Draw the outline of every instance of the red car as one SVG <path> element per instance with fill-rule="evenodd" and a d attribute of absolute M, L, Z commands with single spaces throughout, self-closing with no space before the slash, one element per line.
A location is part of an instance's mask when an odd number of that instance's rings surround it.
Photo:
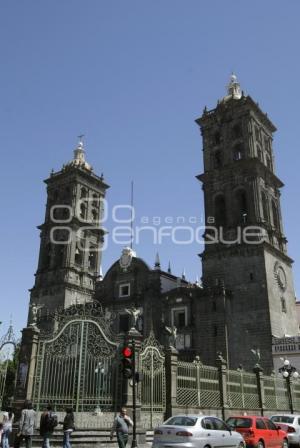
<path fill-rule="evenodd" d="M 288 448 L 288 441 L 287 432 L 285 431 L 275 424 L 269 419 L 265 417 L 246 415 L 248 416 L 232 416 L 227 419 L 227 424 L 242 435 L 245 441 L 247 447 L 266 448 Z"/>

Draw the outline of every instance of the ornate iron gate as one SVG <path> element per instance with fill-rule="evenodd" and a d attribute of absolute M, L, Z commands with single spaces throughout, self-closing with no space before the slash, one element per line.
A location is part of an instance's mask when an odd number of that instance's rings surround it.
<path fill-rule="evenodd" d="M 140 369 L 143 374 L 143 380 L 141 383 L 141 398 L 143 414 L 142 417 L 144 427 L 152 428 L 162 422 L 165 409 L 166 400 L 165 375 L 165 357 L 162 349 L 156 340 L 152 331 L 149 336 L 143 343 L 139 361 L 140 363 Z"/>
<path fill-rule="evenodd" d="M 67 406 L 73 407 L 75 411 L 111 410 L 114 402 L 114 392 L 118 374 L 118 365 L 115 361 L 118 344 L 109 340 L 96 320 L 86 318 L 78 319 L 74 318 L 64 325 L 54 338 L 39 340 L 33 395 L 33 400 L 38 410 L 50 402 L 54 404 L 57 410 L 63 409 Z"/>

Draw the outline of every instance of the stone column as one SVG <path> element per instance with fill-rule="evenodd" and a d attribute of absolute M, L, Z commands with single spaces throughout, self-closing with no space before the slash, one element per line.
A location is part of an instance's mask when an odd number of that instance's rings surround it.
<path fill-rule="evenodd" d="M 172 346 L 170 346 L 165 349 L 165 364 L 166 386 L 166 406 L 165 417 L 166 419 L 172 416 L 173 409 L 177 407 L 177 373 L 178 355 L 178 351 Z"/>
<path fill-rule="evenodd" d="M 216 364 L 218 368 L 219 378 L 220 402 L 221 400 L 222 416 L 222 417 L 224 421 L 226 417 L 225 413 L 229 406 L 228 405 L 227 383 L 227 363 L 225 359 L 223 358 L 221 353 L 219 353 L 216 360 Z"/>
<path fill-rule="evenodd" d="M 263 376 L 263 370 L 259 364 L 256 364 L 253 369 L 254 374 L 255 372 L 257 382 L 257 386 L 259 402 L 259 405 L 262 417 L 264 415 L 265 399 L 265 397 L 263 379 L 262 374 Z"/>
<path fill-rule="evenodd" d="M 15 402 L 14 404 L 16 408 L 21 408 L 25 399 L 31 400 L 33 391 L 34 379 L 36 364 L 38 343 L 40 330 L 35 325 L 24 328 L 22 331 L 22 339 L 20 349 L 15 394 Z"/>

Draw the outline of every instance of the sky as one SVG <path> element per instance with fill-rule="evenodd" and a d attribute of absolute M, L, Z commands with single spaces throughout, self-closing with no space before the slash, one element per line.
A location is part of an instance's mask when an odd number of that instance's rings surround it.
<path fill-rule="evenodd" d="M 202 172 L 202 143 L 199 129 L 194 120 L 201 115 L 205 106 L 212 110 L 225 94 L 231 72 L 236 73 L 244 91 L 257 101 L 278 128 L 274 141 L 277 174 L 285 184 L 281 198 L 285 233 L 288 239 L 289 255 L 295 260 L 294 275 L 296 292 L 300 290 L 299 186 L 299 115 L 300 85 L 299 36 L 300 4 L 298 0 L 281 1 L 203 0 L 28 0 L 21 2 L 14 0 L 1 0 L 0 5 L 0 68 L 1 216 L 1 317 L 0 336 L 6 332 L 11 317 L 17 336 L 26 323 L 30 289 L 33 285 L 39 250 L 39 232 L 36 227 L 44 221 L 46 191 L 44 181 L 53 169 L 57 171 L 72 158 L 80 134 L 84 134 L 86 158 L 98 175 L 102 173 L 110 187 L 107 193 L 108 209 L 108 245 L 103 255 L 103 272 L 119 257 L 124 245 L 112 243 L 114 206 L 129 203 L 132 179 L 134 184 L 135 223 L 159 221 L 164 226 L 166 217 L 196 218 L 199 226 L 203 225 L 203 200 L 201 187 L 195 176 Z M 166 237 L 159 246 L 146 234 L 134 247 L 138 255 L 153 267 L 156 251 L 160 253 L 161 269 L 166 269 L 170 259 L 173 274 L 180 276 L 184 268 L 188 280 L 194 281 L 202 273 L 198 255 L 203 249 L 200 243 L 174 244 Z"/>

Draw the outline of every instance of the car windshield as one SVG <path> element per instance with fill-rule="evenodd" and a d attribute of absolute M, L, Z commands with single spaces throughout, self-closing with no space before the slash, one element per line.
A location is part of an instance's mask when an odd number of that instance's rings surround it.
<path fill-rule="evenodd" d="M 197 421 L 197 417 L 178 416 L 173 416 L 175 417 L 172 417 L 164 423 L 164 425 L 181 426 L 195 426 L 195 425 Z"/>
<path fill-rule="evenodd" d="M 272 416 L 271 419 L 273 422 L 292 423 L 293 423 L 294 419 L 294 417 L 278 415 L 279 416 Z"/>
<path fill-rule="evenodd" d="M 231 426 L 235 428 L 250 428 L 252 425 L 252 419 L 248 418 L 236 417 L 232 417 L 227 420 L 227 425 Z"/>

